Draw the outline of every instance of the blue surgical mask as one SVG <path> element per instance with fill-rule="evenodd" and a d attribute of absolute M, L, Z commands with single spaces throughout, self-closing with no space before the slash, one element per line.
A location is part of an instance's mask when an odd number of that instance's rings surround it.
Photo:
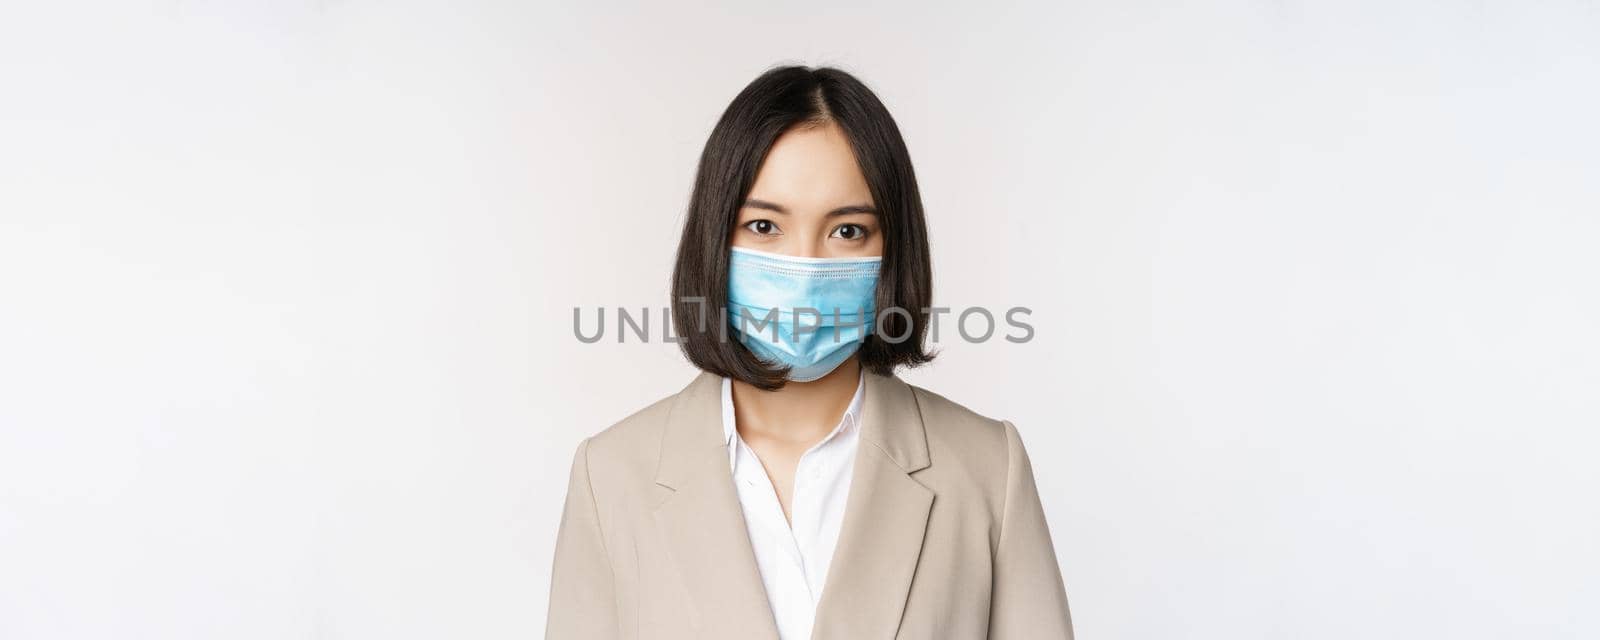
<path fill-rule="evenodd" d="M 788 379 L 804 383 L 823 377 L 855 353 L 871 329 L 881 258 L 801 258 L 731 247 L 728 281 L 728 318 L 743 344 L 762 360 L 789 368 Z"/>

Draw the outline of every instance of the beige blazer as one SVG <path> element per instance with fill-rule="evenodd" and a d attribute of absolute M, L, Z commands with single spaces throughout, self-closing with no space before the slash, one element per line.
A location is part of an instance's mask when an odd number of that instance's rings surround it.
<path fill-rule="evenodd" d="M 861 437 L 840 537 L 817 609 L 813 639 L 1055 640 L 1072 638 L 1067 600 L 1027 454 L 1012 424 L 982 417 L 942 397 L 894 378 L 867 374 Z M 731 477 L 721 424 L 719 376 L 702 373 L 682 391 L 640 411 L 580 444 L 573 466 L 555 553 L 547 632 L 553 640 L 774 640 L 778 638 Z"/>

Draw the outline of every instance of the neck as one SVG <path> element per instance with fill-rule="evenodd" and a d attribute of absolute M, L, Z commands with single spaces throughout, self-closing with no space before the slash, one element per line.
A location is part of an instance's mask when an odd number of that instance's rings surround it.
<path fill-rule="evenodd" d="M 852 357 L 824 377 L 808 382 L 790 382 L 777 391 L 764 391 L 737 380 L 733 381 L 732 391 L 737 429 L 742 434 L 755 434 L 796 444 L 813 443 L 822 439 L 834 429 L 854 397 L 860 378 L 859 358 Z"/>

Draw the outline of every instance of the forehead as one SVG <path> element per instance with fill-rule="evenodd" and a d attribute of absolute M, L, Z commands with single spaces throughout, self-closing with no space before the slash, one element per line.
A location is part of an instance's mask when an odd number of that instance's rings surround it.
<path fill-rule="evenodd" d="M 795 210 L 826 209 L 849 204 L 872 204 L 870 189 L 852 151 L 847 137 L 837 125 L 829 124 L 793 128 L 781 135 L 774 143 L 763 160 L 749 197 L 778 202 Z"/>

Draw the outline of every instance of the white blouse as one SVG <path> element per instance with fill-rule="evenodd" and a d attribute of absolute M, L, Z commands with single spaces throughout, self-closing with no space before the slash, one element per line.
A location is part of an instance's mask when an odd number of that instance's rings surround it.
<path fill-rule="evenodd" d="M 811 636 L 816 606 L 820 600 L 844 515 L 859 438 L 861 408 L 864 395 L 864 373 L 850 404 L 833 432 L 802 454 L 796 470 L 791 501 L 791 523 L 786 521 L 774 487 L 757 456 L 738 435 L 730 379 L 722 379 L 722 419 L 732 473 L 759 572 L 782 640 L 808 640 Z"/>

